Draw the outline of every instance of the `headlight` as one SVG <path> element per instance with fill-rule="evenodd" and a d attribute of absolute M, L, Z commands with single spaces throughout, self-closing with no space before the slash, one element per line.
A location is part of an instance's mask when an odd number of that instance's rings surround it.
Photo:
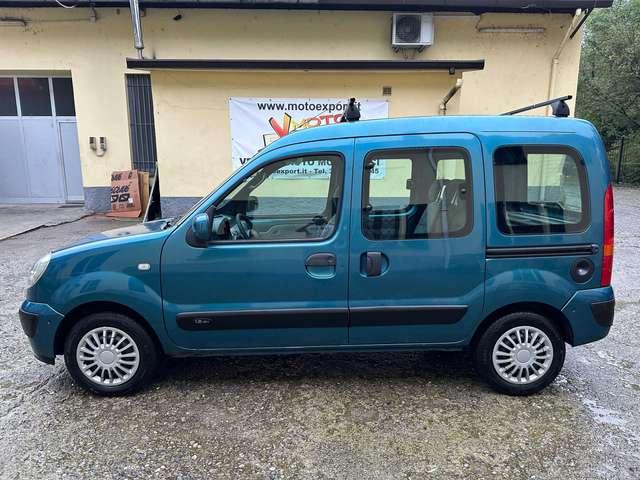
<path fill-rule="evenodd" d="M 42 276 L 46 270 L 50 261 L 51 257 L 50 252 L 37 261 L 32 268 L 29 276 L 27 288 L 29 288 L 36 284 Z"/>

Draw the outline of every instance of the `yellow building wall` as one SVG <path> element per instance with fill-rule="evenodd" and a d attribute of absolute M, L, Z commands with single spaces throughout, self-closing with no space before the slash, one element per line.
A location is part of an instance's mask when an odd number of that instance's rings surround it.
<path fill-rule="evenodd" d="M 418 114 L 437 115 L 440 99 L 456 80 L 447 73 L 385 74 L 366 73 L 350 74 L 345 73 L 263 72 L 232 72 L 154 71 L 152 75 L 158 150 L 158 166 L 162 180 L 161 191 L 163 196 L 182 196 L 185 191 L 194 196 L 204 195 L 231 173 L 231 140 L 228 110 L 229 98 L 237 96 L 270 97 L 333 97 L 342 98 L 356 93 L 363 98 L 381 98 L 382 85 L 393 84 L 393 94 L 389 99 L 389 117 Z"/>
<path fill-rule="evenodd" d="M 154 71 L 152 75 L 159 162 L 162 175 L 162 194 L 170 196 L 199 196 L 212 188 L 230 169 L 228 96 L 356 97 L 381 98 L 381 85 L 392 85 L 394 94 L 388 98 L 390 116 L 437 114 L 438 103 L 456 78 L 443 73 L 360 73 L 210 72 Z M 0 9 L 0 17 L 19 17 L 27 20 L 27 27 L 0 24 L 0 73 L 54 70 L 70 72 L 73 76 L 83 177 L 86 187 L 109 185 L 111 171 L 130 168 L 131 162 L 125 83 L 126 57 L 134 57 L 129 9 L 97 9 L 97 21 L 91 21 L 89 9 Z M 148 9 L 143 19 L 146 57 L 171 58 L 342 59 L 403 59 L 402 53 L 394 53 L 390 46 L 391 12 L 339 12 L 240 10 L 182 10 L 183 20 L 174 21 L 175 9 Z M 570 15 L 485 14 L 481 16 L 435 16 L 435 44 L 416 55 L 414 59 L 485 59 L 485 70 L 463 73 L 464 85 L 449 107 L 449 114 L 493 114 L 547 98 L 552 57 L 572 19 Z M 580 34 L 568 42 L 560 58 L 557 79 L 552 91 L 555 95 L 575 94 L 580 51 Z M 481 33 L 479 27 L 524 27 L 544 27 L 544 33 Z M 103 157 L 96 157 L 88 146 L 88 136 L 107 136 L 108 150 Z"/>

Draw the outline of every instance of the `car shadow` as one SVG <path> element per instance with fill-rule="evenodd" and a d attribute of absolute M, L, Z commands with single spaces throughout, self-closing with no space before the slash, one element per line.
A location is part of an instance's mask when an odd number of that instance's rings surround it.
<path fill-rule="evenodd" d="M 261 382 L 328 380 L 344 380 L 373 381 L 382 379 L 393 380 L 401 380 L 409 378 L 421 378 L 432 382 L 479 383 L 470 356 L 461 352 L 411 352 L 333 353 L 312 353 L 276 355 L 226 356 L 183 358 L 169 358 L 164 361 L 158 379 L 161 383 L 184 382 L 195 384 Z"/>

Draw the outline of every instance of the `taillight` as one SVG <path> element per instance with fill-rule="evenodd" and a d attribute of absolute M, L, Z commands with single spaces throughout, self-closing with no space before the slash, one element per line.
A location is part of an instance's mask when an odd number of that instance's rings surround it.
<path fill-rule="evenodd" d="M 603 246 L 602 268 L 601 275 L 601 287 L 609 286 L 611 282 L 613 263 L 614 241 L 614 206 L 612 185 L 609 184 L 606 191 L 604 199 L 604 223 Z"/>

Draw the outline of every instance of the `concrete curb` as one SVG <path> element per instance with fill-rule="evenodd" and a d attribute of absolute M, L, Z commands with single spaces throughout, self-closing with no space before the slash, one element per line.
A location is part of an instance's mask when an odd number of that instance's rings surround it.
<path fill-rule="evenodd" d="M 66 220 L 48 222 L 33 226 L 30 227 L 23 230 L 0 237 L 0 242 L 31 232 L 38 230 L 42 228 L 46 228 L 53 227 L 66 224 L 73 223 L 87 217 L 95 215 L 95 212 L 87 210 L 85 210 L 81 215 L 75 218 Z"/>

